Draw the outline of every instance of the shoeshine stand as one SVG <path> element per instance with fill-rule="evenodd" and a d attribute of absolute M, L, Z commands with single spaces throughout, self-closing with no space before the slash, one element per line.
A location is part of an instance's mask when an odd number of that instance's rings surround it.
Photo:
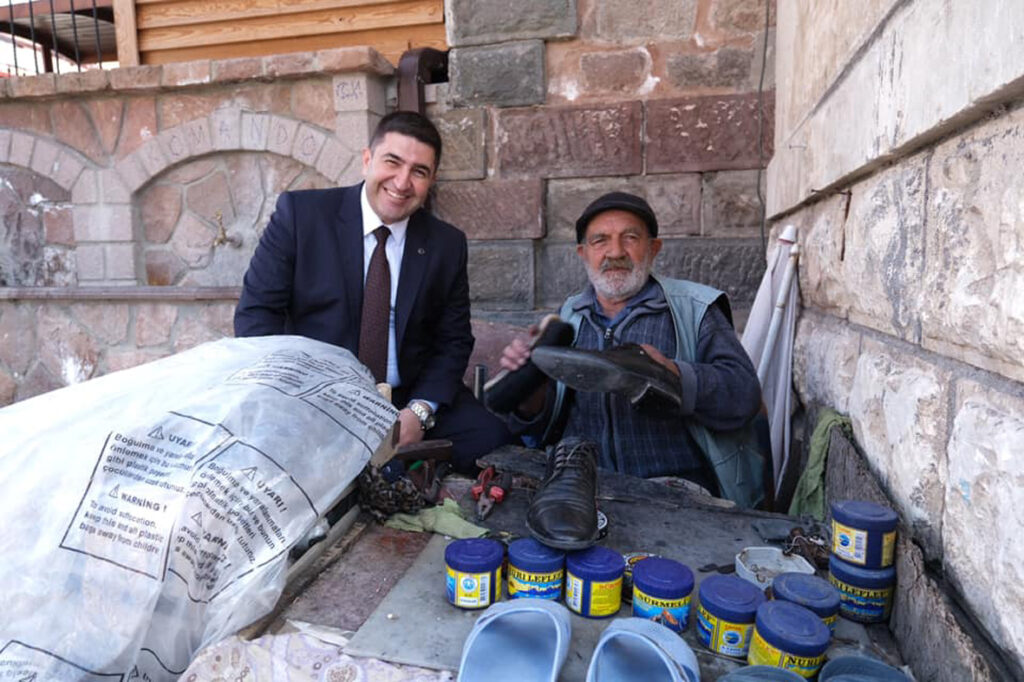
<path fill-rule="evenodd" d="M 799 519 L 777 514 L 723 507 L 721 500 L 701 497 L 657 483 L 613 473 L 600 472 L 598 506 L 609 518 L 609 534 L 599 543 L 623 553 L 645 551 L 680 561 L 692 569 L 696 583 L 689 622 L 684 638 L 698 656 L 703 679 L 712 680 L 742 666 L 743 662 L 721 657 L 701 647 L 695 636 L 696 595 L 701 581 L 716 571 L 700 572 L 701 566 L 732 567 L 736 554 L 746 547 L 766 544 L 751 523 L 769 520 L 800 525 Z M 345 650 L 349 655 L 374 657 L 388 661 L 431 668 L 457 670 L 463 644 L 480 612 L 457 609 L 447 602 L 444 589 L 444 549 L 448 540 L 435 535 L 412 565 L 356 633 Z M 572 615 L 572 643 L 560 679 L 564 682 L 583 682 L 592 652 L 602 632 L 613 619 L 592 620 Z M 541 480 L 544 469 L 544 453 L 508 446 L 485 457 L 482 462 L 525 479 Z M 516 488 L 482 525 L 519 536 L 527 536 L 525 521 L 530 492 Z M 836 636 L 846 649 L 859 647 L 877 654 L 895 649 L 883 625 L 866 629 L 846 622 Z M 617 617 L 631 616 L 631 603 L 624 602 Z M 462 501 L 469 519 L 473 514 L 472 500 Z"/>

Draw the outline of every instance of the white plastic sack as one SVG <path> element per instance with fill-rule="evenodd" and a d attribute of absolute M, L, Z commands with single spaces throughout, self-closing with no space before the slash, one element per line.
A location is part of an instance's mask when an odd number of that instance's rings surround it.
<path fill-rule="evenodd" d="M 158 361 L 46 394 L 0 410 L 0 680 L 176 680 L 196 652 L 270 611 L 283 589 L 288 551 L 358 474 L 396 422 L 397 411 L 377 394 L 370 373 L 345 350 L 296 336 L 219 340 Z"/>

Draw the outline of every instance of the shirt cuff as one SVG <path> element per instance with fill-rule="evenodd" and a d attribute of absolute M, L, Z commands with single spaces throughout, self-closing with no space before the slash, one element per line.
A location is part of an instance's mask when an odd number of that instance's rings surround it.
<path fill-rule="evenodd" d="M 413 398 L 408 401 L 409 403 L 416 402 L 420 402 L 425 404 L 429 406 L 432 412 L 432 413 L 436 414 L 438 409 L 439 403 L 432 401 L 420 398 Z"/>
<path fill-rule="evenodd" d="M 682 395 L 681 415 L 685 416 L 691 416 L 695 410 L 697 387 L 697 379 L 695 371 L 691 363 L 681 361 L 674 361 L 680 372 L 680 379 Z"/>

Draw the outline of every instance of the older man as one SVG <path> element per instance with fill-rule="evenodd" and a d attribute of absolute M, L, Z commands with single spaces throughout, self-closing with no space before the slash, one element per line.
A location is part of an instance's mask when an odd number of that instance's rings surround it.
<path fill-rule="evenodd" d="M 642 477 L 680 476 L 745 506 L 755 506 L 762 497 L 762 461 L 751 424 L 760 407 L 760 389 L 756 374 L 733 329 L 726 294 L 698 283 L 652 275 L 653 263 L 662 246 L 655 214 L 643 198 L 617 191 L 600 197 L 588 206 L 576 223 L 577 251 L 584 264 L 590 284 L 563 304 L 559 315 L 575 329 L 573 349 L 596 352 L 589 359 L 583 354 L 563 353 L 568 363 L 579 362 L 582 390 L 571 391 L 561 382 L 541 399 L 523 402 L 512 418 L 513 425 L 550 443 L 561 437 L 590 438 L 600 445 L 598 466 Z M 586 376 L 594 372 L 596 357 L 604 373 L 609 365 L 622 364 L 624 376 L 648 376 L 671 401 L 637 401 L 621 393 L 622 382 L 599 376 L 596 385 L 587 385 Z M 517 338 L 504 349 L 501 366 L 512 373 L 529 364 L 530 345 Z M 644 352 L 605 352 L 629 344 L 637 344 Z"/>

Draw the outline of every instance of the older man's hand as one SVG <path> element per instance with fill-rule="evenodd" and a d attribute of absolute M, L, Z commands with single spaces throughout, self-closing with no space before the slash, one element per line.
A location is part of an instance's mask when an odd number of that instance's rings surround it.
<path fill-rule="evenodd" d="M 649 344 L 641 344 L 641 346 L 650 357 L 671 371 L 675 376 L 680 377 L 680 372 L 678 367 L 673 361 L 668 358 L 656 348 Z"/>
<path fill-rule="evenodd" d="M 499 363 L 500 367 L 509 371 L 514 371 L 525 365 L 530 356 L 530 348 L 527 342 L 517 337 L 503 349 Z"/>

